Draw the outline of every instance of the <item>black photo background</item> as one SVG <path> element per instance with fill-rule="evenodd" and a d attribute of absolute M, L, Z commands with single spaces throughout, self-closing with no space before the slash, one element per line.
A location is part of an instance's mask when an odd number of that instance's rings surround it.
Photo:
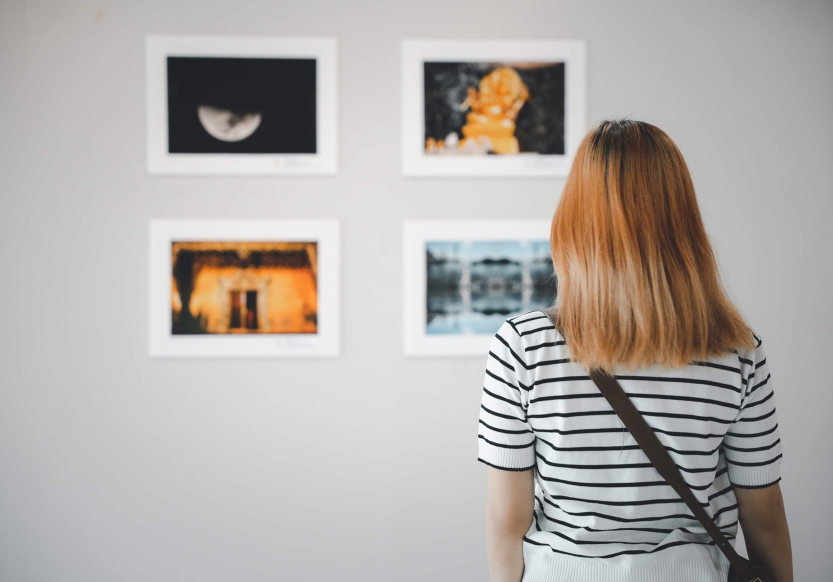
<path fill-rule="evenodd" d="M 316 59 L 179 57 L 167 57 L 168 90 L 168 145 L 170 153 L 306 154 L 316 154 Z M 242 120 L 255 130 L 244 138 L 232 142 L 212 137 L 197 113 L 201 107 L 221 124 L 225 119 Z"/>
<path fill-rule="evenodd" d="M 565 151 L 565 63 L 526 65 L 506 63 L 454 62 L 424 62 L 424 71 L 425 139 L 445 140 L 450 132 L 456 132 L 459 139 L 463 137 L 461 129 L 466 122 L 467 111 L 461 111 L 460 106 L 466 99 L 469 86 L 477 89 L 482 78 L 496 68 L 503 66 L 511 67 L 516 70 L 528 88 L 530 96 L 521 109 L 517 117 L 515 134 L 521 153 L 528 152 L 550 155 L 563 155 Z"/>

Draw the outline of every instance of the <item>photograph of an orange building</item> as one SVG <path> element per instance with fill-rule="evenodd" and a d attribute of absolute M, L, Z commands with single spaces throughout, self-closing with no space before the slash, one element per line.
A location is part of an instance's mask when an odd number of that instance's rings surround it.
<path fill-rule="evenodd" d="M 171 245 L 171 331 L 173 335 L 219 334 L 313 334 L 318 332 L 317 247 L 316 242 L 174 241 Z"/>

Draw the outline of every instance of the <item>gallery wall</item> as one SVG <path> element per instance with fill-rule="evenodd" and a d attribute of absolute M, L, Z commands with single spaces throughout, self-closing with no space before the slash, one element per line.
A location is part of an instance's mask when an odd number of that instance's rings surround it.
<path fill-rule="evenodd" d="M 797 579 L 825 579 L 833 523 L 832 395 L 829 384 L 833 228 L 833 108 L 833 3 L 819 1 L 528 1 L 425 0 L 417 3 L 339 0 L 74 2 L 6 0 L 0 6 L 0 238 L 0 579 L 15 581 L 206 580 L 486 580 L 484 537 L 485 467 L 476 462 L 476 427 L 485 358 L 404 358 L 402 351 L 401 229 L 403 219 L 548 219 L 564 182 L 559 179 L 405 179 L 400 166 L 400 43 L 402 39 L 581 39 L 587 42 L 589 122 L 623 115 L 655 123 L 668 132 L 686 155 L 729 291 L 765 343 L 775 384 L 784 455 L 782 483 L 793 540 Z M 338 38 L 338 173 L 330 177 L 159 177 L 145 172 L 144 36 L 149 33 L 328 36 Z M 221 218 L 338 219 L 341 223 L 341 355 L 335 358 L 162 360 L 148 358 L 148 222 L 152 218 Z"/>

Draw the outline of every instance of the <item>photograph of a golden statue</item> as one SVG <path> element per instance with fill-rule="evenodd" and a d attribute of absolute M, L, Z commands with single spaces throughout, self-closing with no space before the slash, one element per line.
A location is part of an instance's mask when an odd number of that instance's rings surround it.
<path fill-rule="evenodd" d="M 436 155 L 482 155 L 515 156 L 519 154 L 554 155 L 564 154 L 564 63 L 470 63 L 426 62 L 424 66 L 425 76 L 425 153 Z"/>
<path fill-rule="evenodd" d="M 516 126 L 515 121 L 519 112 L 529 98 L 529 90 L 517 72 L 512 67 L 498 67 L 482 78 L 477 89 L 470 86 L 467 90 L 467 99 L 458 107 L 462 111 L 471 110 L 466 116 L 466 125 L 462 126 L 463 140 L 448 145 L 464 149 L 482 149 L 502 155 L 520 153 L 518 141 L 514 134 Z M 426 141 L 426 150 L 430 153 L 435 153 L 445 148 L 447 142 L 429 137 Z"/>
<path fill-rule="evenodd" d="M 402 45 L 402 169 L 405 176 L 564 176 L 585 127 L 585 49 L 582 41 L 467 41 L 405 40 Z"/>
<path fill-rule="evenodd" d="M 516 71 L 509 67 L 501 67 L 494 70 L 483 78 L 479 85 L 479 90 L 469 87 L 467 100 L 459 107 L 464 110 L 470 107 L 472 112 L 466 116 L 467 124 L 461 129 L 466 139 L 489 138 L 496 154 L 514 154 L 519 152 L 518 141 L 514 134 L 516 117 L 529 97 L 528 88 Z"/>

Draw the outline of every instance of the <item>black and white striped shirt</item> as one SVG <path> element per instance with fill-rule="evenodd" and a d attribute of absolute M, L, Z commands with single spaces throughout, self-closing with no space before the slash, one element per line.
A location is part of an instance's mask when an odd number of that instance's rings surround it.
<path fill-rule="evenodd" d="M 479 423 L 479 461 L 503 470 L 535 470 L 535 512 L 524 545 L 525 567 L 524 581 L 654 580 L 663 582 L 725 580 L 729 564 L 673 489 L 659 475 L 580 364 L 570 361 L 569 348 L 543 312 L 532 312 L 508 320 L 495 335 L 487 361 Z M 758 348 L 675 369 L 647 368 L 629 372 L 617 370 L 615 376 L 673 458 L 694 493 L 729 539 L 735 539 L 739 515 L 733 487 L 764 487 L 779 482 L 781 452 L 772 383 L 760 338 L 754 337 Z"/>

